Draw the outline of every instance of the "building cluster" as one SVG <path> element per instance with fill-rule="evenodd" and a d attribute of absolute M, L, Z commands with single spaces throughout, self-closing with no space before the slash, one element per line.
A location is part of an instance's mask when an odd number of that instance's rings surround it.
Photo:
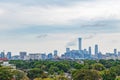
<path fill-rule="evenodd" d="M 54 50 L 53 54 L 51 53 L 47 54 L 43 53 L 29 53 L 27 56 L 27 52 L 19 52 L 19 55 L 15 55 L 13 56 L 12 57 L 11 52 L 8 52 L 5 56 L 5 52 L 1 52 L 0 55 L 0 61 L 3 60 L 3 61 L 10 60 L 40 60 L 53 59 L 58 59 L 59 58 L 58 55 L 58 51 L 56 50 Z"/>
<path fill-rule="evenodd" d="M 78 44 L 79 42 L 78 46 L 78 50 L 70 50 L 70 48 L 66 48 L 66 52 L 63 54 L 62 54 L 61 58 L 64 59 L 94 59 L 92 60 L 97 59 L 120 59 L 120 52 L 118 51 L 116 50 L 118 49 L 113 49 L 115 50 L 111 53 L 102 54 L 101 50 L 100 52 L 99 50 L 99 46 L 96 44 L 95 43 L 94 52 L 92 52 L 92 50 L 91 46 L 89 47 L 87 48 L 89 49 L 82 49 L 82 38 L 78 38 Z"/>
<path fill-rule="evenodd" d="M 7 52 L 6 56 L 4 51 L 0 53 L 0 60 L 44 60 L 48 59 L 46 60 L 62 59 L 72 59 L 70 60 L 79 59 L 94 59 L 92 60 L 99 59 L 120 59 L 120 52 L 118 51 L 116 50 L 118 49 L 114 49 L 112 53 L 110 53 L 102 54 L 99 50 L 99 46 L 96 44 L 95 43 L 94 52 L 92 52 L 92 47 L 88 47 L 88 49 L 82 49 L 82 38 L 78 38 L 78 50 L 70 50 L 70 48 L 66 48 L 66 52 L 64 53 L 60 56 L 58 56 L 58 51 L 56 50 L 55 49 L 53 53 L 45 54 L 47 53 L 29 53 L 27 56 L 27 52 L 19 52 L 19 55 L 15 55 L 13 56 L 12 57 L 11 52 Z"/>

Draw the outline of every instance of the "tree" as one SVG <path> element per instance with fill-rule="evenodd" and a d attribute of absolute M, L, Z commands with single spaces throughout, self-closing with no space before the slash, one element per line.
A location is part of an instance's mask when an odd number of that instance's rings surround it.
<path fill-rule="evenodd" d="M 100 64 L 101 63 L 96 63 L 92 65 L 92 69 L 100 71 L 105 70 L 105 69 L 104 65 Z"/>
<path fill-rule="evenodd" d="M 120 65 L 116 66 L 114 66 L 110 68 L 110 71 L 116 73 L 117 76 L 120 76 Z"/>
<path fill-rule="evenodd" d="M 0 67 L 0 80 L 11 80 L 13 77 L 13 73 L 12 75 L 11 68 L 9 67 Z"/>
<path fill-rule="evenodd" d="M 59 70 L 57 67 L 51 66 L 49 70 L 49 73 L 52 75 L 56 72 L 60 71 Z"/>
<path fill-rule="evenodd" d="M 73 80 L 100 80 L 101 78 L 101 77 L 97 71 L 93 70 L 90 70 L 83 69 L 79 70 L 75 70 L 77 71 L 72 74 Z"/>
<path fill-rule="evenodd" d="M 16 80 L 28 80 L 28 78 L 24 72 L 20 70 L 13 70 L 12 72 L 15 79 Z"/>
<path fill-rule="evenodd" d="M 116 76 L 116 74 L 115 73 L 110 71 L 111 70 L 104 70 L 101 75 L 102 75 L 103 80 L 115 80 Z"/>
<path fill-rule="evenodd" d="M 32 80 L 35 78 L 37 78 L 41 77 L 41 76 L 43 73 L 43 71 L 38 68 L 34 68 L 32 69 L 27 72 L 27 76 Z"/>

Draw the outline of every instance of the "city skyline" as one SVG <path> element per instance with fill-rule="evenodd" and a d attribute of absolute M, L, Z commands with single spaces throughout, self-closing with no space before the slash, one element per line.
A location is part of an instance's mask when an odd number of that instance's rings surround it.
<path fill-rule="evenodd" d="M 66 48 L 66 47 L 70 47 L 72 49 L 78 49 L 77 40 L 79 37 L 83 38 L 83 44 L 82 48 L 88 48 L 90 45 L 92 48 L 92 52 L 94 52 L 93 49 L 95 44 L 98 44 L 99 46 L 100 51 L 104 53 L 109 52 L 113 52 L 114 48 L 120 49 L 120 14 L 120 9 L 119 11 L 120 5 L 119 6 L 120 2 L 119 0 L 113 1 L 115 0 L 73 0 L 60 0 L 62 1 L 56 0 L 51 0 L 53 1 L 47 0 L 34 0 L 36 1 L 30 0 L 25 0 L 27 1 L 21 0 L 2 0 L 4 1 L 0 1 L 0 51 L 1 51 L 5 50 L 6 52 L 10 51 L 14 53 L 14 55 L 19 53 L 20 51 L 35 52 L 53 52 L 53 51 L 58 49 L 59 53 L 64 53 Z"/>

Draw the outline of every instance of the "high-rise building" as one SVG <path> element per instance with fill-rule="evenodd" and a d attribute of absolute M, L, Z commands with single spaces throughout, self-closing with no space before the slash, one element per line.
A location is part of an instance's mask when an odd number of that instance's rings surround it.
<path fill-rule="evenodd" d="M 91 58 L 92 52 L 91 47 L 89 47 L 88 52 Z"/>
<path fill-rule="evenodd" d="M 118 53 L 118 56 L 120 56 L 120 50 Z"/>
<path fill-rule="evenodd" d="M 78 38 L 78 44 L 79 50 L 82 50 L 82 38 Z"/>
<path fill-rule="evenodd" d="M 19 53 L 20 55 L 20 59 L 22 59 L 22 61 L 27 54 L 27 52 L 21 52 Z"/>
<path fill-rule="evenodd" d="M 114 55 L 117 56 L 117 49 L 114 49 Z"/>
<path fill-rule="evenodd" d="M 66 53 L 70 52 L 70 48 L 66 48 Z"/>
<path fill-rule="evenodd" d="M 46 54 L 44 53 L 42 54 L 41 55 L 41 59 L 44 60 L 46 59 Z"/>
<path fill-rule="evenodd" d="M 98 50 L 98 45 L 96 43 L 95 48 L 95 55 L 98 55 L 99 51 Z"/>
<path fill-rule="evenodd" d="M 0 58 L 2 58 L 1 53 L 0 54 Z"/>
<path fill-rule="evenodd" d="M 50 53 L 47 55 L 47 59 L 52 59 L 53 57 L 52 53 Z"/>
<path fill-rule="evenodd" d="M 56 50 L 54 50 L 54 56 L 57 57 L 58 55 L 58 51 Z"/>
<path fill-rule="evenodd" d="M 3 52 L 1 52 L 1 58 L 5 58 L 5 53 Z"/>
<path fill-rule="evenodd" d="M 6 56 L 9 61 L 11 58 L 11 52 L 8 52 Z"/>

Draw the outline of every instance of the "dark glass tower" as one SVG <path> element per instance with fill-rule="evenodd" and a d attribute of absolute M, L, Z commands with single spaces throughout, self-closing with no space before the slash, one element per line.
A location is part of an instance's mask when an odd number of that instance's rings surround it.
<path fill-rule="evenodd" d="M 99 53 L 98 49 L 98 45 L 96 43 L 95 48 L 95 55 L 98 55 L 98 51 Z"/>
<path fill-rule="evenodd" d="M 82 50 L 82 38 L 78 38 L 78 43 L 79 45 L 78 46 L 79 50 Z"/>

